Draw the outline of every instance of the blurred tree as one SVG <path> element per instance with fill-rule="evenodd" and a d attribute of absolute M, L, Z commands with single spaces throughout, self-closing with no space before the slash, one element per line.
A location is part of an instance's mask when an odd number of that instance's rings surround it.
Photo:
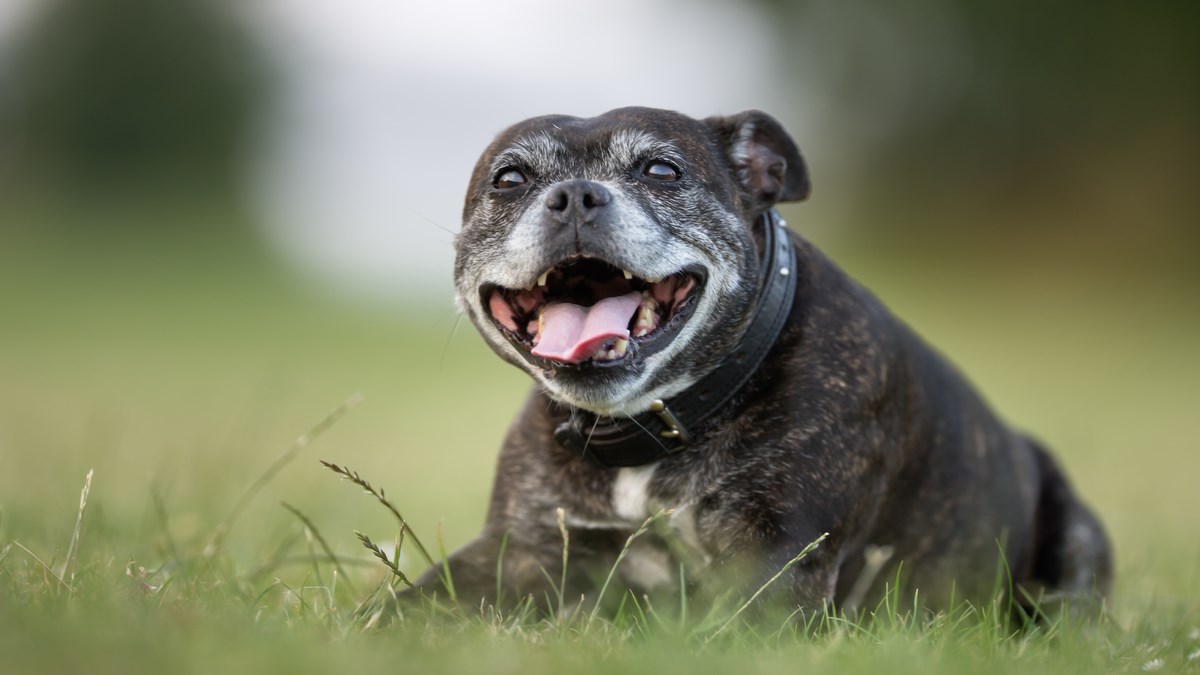
<path fill-rule="evenodd" d="M 40 8 L 32 26 L 18 41 L 6 75 L 17 113 L 15 121 L 22 181 L 69 181 L 75 188 L 85 184 L 105 191 L 148 190 L 174 185 L 221 189 L 229 186 L 258 97 L 257 63 L 249 44 L 221 3 L 210 0 L 56 0 Z"/>
<path fill-rule="evenodd" d="M 964 220 L 928 211 L 939 208 L 984 212 L 995 208 L 1013 228 L 1039 232 L 1050 225 L 1061 237 L 1106 230 L 1111 244 L 1133 231 L 1156 233 L 1161 246 L 1181 238 L 1199 242 L 1200 193 L 1194 187 L 1200 176 L 1195 160 L 1200 143 L 1200 2 L 1044 2 L 1037 0 L 916 0 L 899 4 L 885 0 L 757 0 L 775 17 L 789 71 L 826 96 L 819 123 L 839 128 L 839 141 L 858 139 L 863 159 L 854 178 L 867 182 L 881 210 L 916 214 L 914 225 L 938 233 L 964 227 Z M 1044 209 L 1037 217 L 1013 217 L 1013 210 Z"/>

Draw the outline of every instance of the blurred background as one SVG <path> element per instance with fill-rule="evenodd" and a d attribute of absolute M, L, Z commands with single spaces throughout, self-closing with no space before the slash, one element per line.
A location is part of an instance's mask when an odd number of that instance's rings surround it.
<path fill-rule="evenodd" d="M 152 564 L 168 544 L 203 542 L 249 484 L 305 430 L 355 391 L 367 400 L 304 452 L 251 504 L 229 538 L 229 550 L 250 557 L 275 548 L 299 526 L 277 503 L 284 499 L 307 513 L 341 553 L 360 555 L 351 527 L 388 542 L 394 531 L 386 513 L 316 465 L 318 457 L 349 466 L 386 489 L 420 532 L 441 526 L 450 548 L 471 538 L 482 522 L 498 443 L 528 384 L 525 377 L 492 356 L 451 307 L 451 245 L 470 168 L 491 136 L 518 119 L 551 112 L 590 116 L 621 105 L 664 106 L 697 116 L 761 107 L 782 120 L 806 153 L 815 189 L 809 202 L 784 207 L 785 216 L 964 369 L 1002 414 L 1055 448 L 1084 497 L 1097 507 L 1118 545 L 1119 602 L 1130 608 L 1199 593 L 1197 379 L 1200 110 L 1199 4 L 1189 3 L 832 0 L 665 3 L 399 3 L 387 1 L 7 0 L 0 2 L 0 536 L 65 548 L 85 472 L 96 469 L 85 541 L 108 538 L 120 558 Z"/>

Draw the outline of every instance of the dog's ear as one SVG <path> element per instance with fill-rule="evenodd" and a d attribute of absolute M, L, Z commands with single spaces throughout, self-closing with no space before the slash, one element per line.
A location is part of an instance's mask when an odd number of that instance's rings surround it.
<path fill-rule="evenodd" d="M 807 169 L 798 147 L 779 122 L 766 113 L 756 110 L 749 110 L 730 116 L 709 117 L 705 121 L 715 132 L 741 188 L 749 199 L 752 207 L 764 208 L 779 202 L 804 200 L 810 193 L 810 184 Z"/>

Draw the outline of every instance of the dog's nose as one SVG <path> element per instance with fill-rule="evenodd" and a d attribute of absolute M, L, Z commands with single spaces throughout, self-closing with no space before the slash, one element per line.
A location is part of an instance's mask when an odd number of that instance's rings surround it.
<path fill-rule="evenodd" d="M 595 219 L 599 211 L 611 201 L 611 194 L 604 186 L 597 182 L 579 179 L 563 182 L 553 187 L 546 196 L 545 203 L 550 214 L 558 223 L 566 225 L 574 222 L 580 224 L 588 223 Z"/>

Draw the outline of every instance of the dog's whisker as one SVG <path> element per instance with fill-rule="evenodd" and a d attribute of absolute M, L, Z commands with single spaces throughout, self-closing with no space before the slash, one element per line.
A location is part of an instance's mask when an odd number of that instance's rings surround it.
<path fill-rule="evenodd" d="M 637 426 L 662 449 L 667 452 L 669 452 L 669 450 L 656 435 L 651 432 L 643 425 L 638 422 L 633 416 L 626 418 L 631 421 Z"/>
<path fill-rule="evenodd" d="M 600 420 L 597 416 L 586 438 L 581 452 L 581 456 L 586 456 L 587 447 L 591 439 Z"/>
<path fill-rule="evenodd" d="M 431 218 L 420 212 L 413 210 L 412 213 L 413 213 L 430 224 L 443 231 L 453 236 L 457 236 L 457 232 L 446 227 Z"/>
<path fill-rule="evenodd" d="M 463 319 L 463 315 L 460 311 L 455 319 L 454 324 L 452 325 L 450 333 L 444 343 L 439 361 L 439 368 L 444 367 L 447 355 L 451 344 L 456 334 L 457 330 Z"/>

